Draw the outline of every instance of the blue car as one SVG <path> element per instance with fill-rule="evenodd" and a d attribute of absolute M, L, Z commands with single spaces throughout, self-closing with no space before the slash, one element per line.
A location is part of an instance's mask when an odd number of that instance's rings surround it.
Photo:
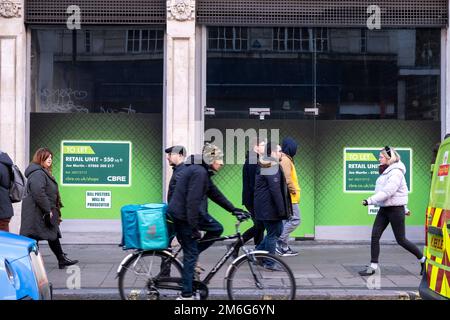
<path fill-rule="evenodd" d="M 11 233 L 0 231 L 0 300 L 51 300 L 52 296 L 51 284 L 49 283 L 43 261 L 38 249 L 36 241 L 32 239 Z"/>

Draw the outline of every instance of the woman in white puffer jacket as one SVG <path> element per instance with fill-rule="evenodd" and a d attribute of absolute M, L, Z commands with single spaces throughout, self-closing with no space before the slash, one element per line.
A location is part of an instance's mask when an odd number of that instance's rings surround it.
<path fill-rule="evenodd" d="M 379 160 L 380 164 L 379 169 L 380 175 L 376 182 L 375 194 L 366 200 L 363 200 L 363 205 L 376 205 L 380 206 L 372 229 L 371 246 L 371 264 L 366 269 L 358 273 L 363 276 L 371 275 L 375 273 L 378 267 L 378 261 L 380 249 L 379 241 L 384 231 L 390 222 L 397 242 L 397 243 L 417 257 L 421 265 L 421 270 L 420 274 L 422 274 L 425 266 L 425 258 L 419 248 L 405 238 L 405 208 L 408 202 L 408 189 L 405 178 L 406 169 L 404 165 L 400 160 L 399 154 L 392 148 L 387 146 L 380 151 Z"/>

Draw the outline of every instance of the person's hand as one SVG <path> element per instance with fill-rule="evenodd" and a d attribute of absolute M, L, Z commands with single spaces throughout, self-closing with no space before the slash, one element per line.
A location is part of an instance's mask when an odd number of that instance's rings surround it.
<path fill-rule="evenodd" d="M 192 230 L 192 234 L 191 238 L 194 240 L 199 240 L 203 237 L 202 236 L 199 230 L 195 228 Z"/>
<path fill-rule="evenodd" d="M 251 217 L 250 213 L 247 212 L 240 209 L 236 209 L 231 213 L 240 221 L 244 221 L 250 218 Z"/>
<path fill-rule="evenodd" d="M 405 214 L 406 216 L 410 216 L 411 215 L 411 211 L 408 210 Z"/>
<path fill-rule="evenodd" d="M 368 201 L 367 200 L 363 200 L 362 203 L 363 206 L 367 206 L 368 205 Z"/>

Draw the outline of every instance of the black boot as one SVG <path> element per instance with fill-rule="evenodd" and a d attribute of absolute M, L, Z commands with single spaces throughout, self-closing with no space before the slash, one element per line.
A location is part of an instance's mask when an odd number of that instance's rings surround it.
<path fill-rule="evenodd" d="M 59 269 L 63 269 L 67 266 L 73 265 L 79 262 L 77 261 L 79 260 L 71 260 L 67 258 L 66 254 L 63 254 L 58 257 L 58 261 Z"/>

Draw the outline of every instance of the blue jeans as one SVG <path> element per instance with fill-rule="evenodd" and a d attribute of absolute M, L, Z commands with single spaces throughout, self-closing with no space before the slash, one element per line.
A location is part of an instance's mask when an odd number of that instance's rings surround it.
<path fill-rule="evenodd" d="M 198 243 L 196 239 L 192 239 L 193 229 L 186 221 L 175 219 L 174 224 L 177 238 L 181 245 L 183 252 L 182 288 L 182 296 L 191 296 L 193 291 L 192 286 L 195 267 L 199 254 L 213 244 L 213 242 L 203 243 Z M 208 214 L 200 215 L 198 229 L 206 232 L 206 233 L 202 240 L 218 237 L 223 233 L 223 226 Z"/>
<path fill-rule="evenodd" d="M 262 222 L 267 233 L 263 240 L 256 248 L 256 250 L 263 250 L 267 251 L 272 254 L 275 254 L 276 244 L 277 240 L 281 234 L 283 230 L 283 224 L 282 220 L 273 220 L 275 221 L 267 220 L 262 221 Z"/>

